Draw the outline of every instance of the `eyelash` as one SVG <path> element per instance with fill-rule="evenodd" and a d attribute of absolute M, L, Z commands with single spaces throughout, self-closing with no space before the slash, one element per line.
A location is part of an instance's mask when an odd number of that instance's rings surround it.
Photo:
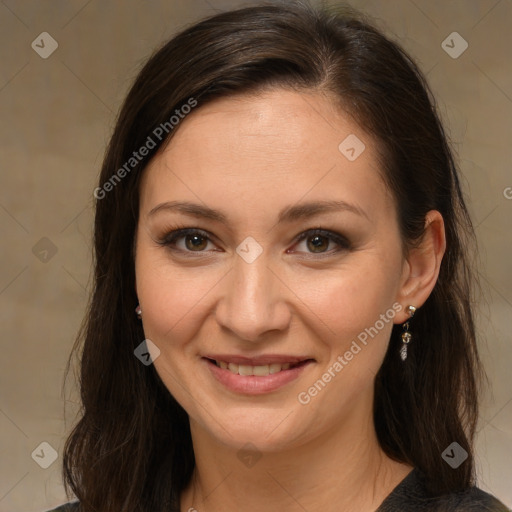
<path fill-rule="evenodd" d="M 205 251 L 193 251 L 178 249 L 175 245 L 178 240 L 189 235 L 197 234 L 209 241 L 213 243 L 209 233 L 198 228 L 188 228 L 184 226 L 177 226 L 170 231 L 161 239 L 156 242 L 160 245 L 167 247 L 172 250 L 180 252 L 188 257 L 193 257 L 204 256 Z M 344 250 L 348 250 L 352 247 L 347 239 L 338 233 L 320 228 L 309 229 L 303 232 L 296 237 L 293 243 L 295 245 L 308 238 L 317 235 L 324 237 L 335 242 L 339 246 L 334 250 L 318 253 L 308 252 L 309 255 L 315 258 L 319 258 L 331 256 Z"/>

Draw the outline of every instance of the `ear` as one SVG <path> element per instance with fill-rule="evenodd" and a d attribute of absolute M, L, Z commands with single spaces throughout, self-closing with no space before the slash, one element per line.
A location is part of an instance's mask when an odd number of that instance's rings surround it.
<path fill-rule="evenodd" d="M 425 230 L 418 247 L 411 248 L 403 267 L 401 283 L 396 301 L 402 305 L 402 311 L 395 316 L 395 323 L 404 323 L 409 317 L 406 308 L 410 305 L 419 308 L 424 304 L 435 286 L 446 247 L 445 231 L 443 218 L 438 210 L 430 210 L 425 217 Z"/>

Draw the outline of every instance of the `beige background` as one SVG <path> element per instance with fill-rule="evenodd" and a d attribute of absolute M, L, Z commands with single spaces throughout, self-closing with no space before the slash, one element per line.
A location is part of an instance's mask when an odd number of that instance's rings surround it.
<path fill-rule="evenodd" d="M 99 0 L 3 0 L 0 4 L 0 145 L 1 153 L 0 224 L 2 243 L 0 277 L 1 358 L 0 363 L 0 512 L 41 511 L 65 501 L 60 480 L 60 455 L 48 469 L 41 468 L 30 455 L 44 441 L 60 453 L 73 419 L 76 401 L 71 389 L 66 395 L 67 419 L 64 423 L 64 398 L 61 393 L 64 366 L 83 314 L 89 288 L 91 252 L 92 193 L 104 150 L 118 107 L 138 68 L 151 51 L 174 32 L 199 17 L 246 3 L 234 0 L 103 1 Z M 390 1 L 352 0 L 351 4 L 378 18 L 381 27 L 395 36 L 417 58 L 436 92 L 460 161 L 480 244 L 488 304 L 482 307 L 479 324 L 483 341 L 483 354 L 494 392 L 485 399 L 478 441 L 479 485 L 512 506 L 512 397 L 511 376 L 512 276 L 510 271 L 512 203 L 510 143 L 512 131 L 512 79 L 510 50 L 512 46 L 512 0 L 404 0 Z M 470 45 L 457 60 L 447 55 L 441 43 L 456 30 Z M 47 32 L 59 43 L 56 51 L 44 60 L 30 45 L 43 32 Z"/>

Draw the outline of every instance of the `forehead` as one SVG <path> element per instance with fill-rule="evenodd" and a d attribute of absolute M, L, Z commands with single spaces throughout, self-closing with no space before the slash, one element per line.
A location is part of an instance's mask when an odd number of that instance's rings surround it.
<path fill-rule="evenodd" d="M 391 198 L 380 176 L 375 142 L 346 114 L 342 111 L 326 96 L 317 92 L 299 92 L 279 89 L 248 95 L 239 95 L 219 99 L 198 107 L 182 121 L 170 142 L 150 163 L 142 180 L 141 207 L 151 209 L 156 203 L 177 198 L 204 202 L 209 205 L 215 204 L 227 209 L 233 207 L 257 208 L 258 204 L 271 208 L 305 199 L 343 199 L 369 211 L 378 211 L 390 207 Z"/>

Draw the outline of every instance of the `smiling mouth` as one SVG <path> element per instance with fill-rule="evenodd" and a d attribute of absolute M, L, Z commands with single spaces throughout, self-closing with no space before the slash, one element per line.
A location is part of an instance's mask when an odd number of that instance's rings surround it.
<path fill-rule="evenodd" d="M 210 363 L 215 365 L 220 368 L 228 371 L 236 375 L 245 376 L 259 376 L 263 377 L 302 366 L 313 360 L 309 359 L 293 363 L 275 363 L 253 366 L 252 365 L 238 364 L 224 361 L 220 361 L 206 358 Z"/>

